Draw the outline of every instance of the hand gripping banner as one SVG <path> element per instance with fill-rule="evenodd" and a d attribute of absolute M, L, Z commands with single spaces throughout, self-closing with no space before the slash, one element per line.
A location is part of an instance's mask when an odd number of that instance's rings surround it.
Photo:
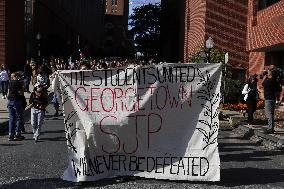
<path fill-rule="evenodd" d="M 106 70 L 86 71 L 61 71 L 57 73 L 53 85 L 57 95 L 62 102 L 64 113 L 64 121 L 68 150 L 68 166 L 62 179 L 75 182 L 86 181 L 93 181 L 101 179 L 127 175 L 158 179 L 204 181 L 220 181 L 220 163 L 217 140 L 219 124 L 218 117 L 218 109 L 220 98 L 221 70 L 221 64 L 165 64 L 156 66 L 142 67 L 131 67 Z"/>

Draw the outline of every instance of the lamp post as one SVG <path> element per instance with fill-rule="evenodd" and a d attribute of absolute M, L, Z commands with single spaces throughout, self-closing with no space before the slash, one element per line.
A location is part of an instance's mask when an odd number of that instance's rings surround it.
<path fill-rule="evenodd" d="M 210 37 L 209 37 L 206 42 L 206 47 L 208 50 L 208 60 L 207 60 L 209 64 L 211 61 L 211 50 L 214 46 L 214 42 L 212 38 Z"/>
<path fill-rule="evenodd" d="M 38 63 L 39 65 L 41 55 L 40 46 L 41 34 L 38 32 L 36 36 L 36 37 L 38 44 L 38 54 L 37 52 L 38 59 Z"/>
<path fill-rule="evenodd" d="M 229 60 L 229 53 L 227 53 L 229 52 L 225 53 L 224 58 L 224 79 L 225 77 L 223 84 L 224 86 L 223 91 L 224 91 L 223 94 L 224 92 L 223 97 L 223 105 L 225 103 L 225 99 L 226 89 L 226 83 L 227 71 L 226 66 Z"/>

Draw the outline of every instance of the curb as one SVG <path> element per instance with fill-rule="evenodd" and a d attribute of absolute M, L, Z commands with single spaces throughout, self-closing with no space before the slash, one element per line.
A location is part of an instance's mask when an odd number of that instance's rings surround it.
<path fill-rule="evenodd" d="M 236 133 L 246 139 L 249 139 L 261 144 L 267 148 L 273 150 L 283 150 L 284 148 L 284 139 L 279 138 L 273 135 L 268 134 L 264 134 L 260 128 L 250 128 L 249 126 L 242 124 L 240 124 L 239 127 L 234 130 Z"/>

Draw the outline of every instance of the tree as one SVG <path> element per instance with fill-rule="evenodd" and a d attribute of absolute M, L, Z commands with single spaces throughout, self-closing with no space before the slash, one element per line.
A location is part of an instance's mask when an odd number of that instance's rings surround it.
<path fill-rule="evenodd" d="M 149 4 L 138 7 L 137 7 L 133 10 L 133 14 L 129 16 L 131 20 L 129 24 L 131 26 L 131 30 L 130 30 L 134 35 L 135 48 L 136 52 L 137 52 L 141 53 L 143 57 L 147 59 L 150 58 L 155 58 L 159 57 L 160 51 L 159 41 L 160 37 L 160 20 L 161 8 L 160 4 Z"/>
<path fill-rule="evenodd" d="M 218 49 L 214 48 L 210 50 L 210 58 L 212 63 L 222 63 L 222 75 L 221 88 L 221 92 L 225 101 L 223 102 L 226 103 L 237 103 L 241 101 L 242 101 L 243 97 L 242 93 L 242 89 L 244 85 L 244 81 L 236 80 L 232 78 L 232 72 L 231 68 L 227 66 L 227 69 L 225 69 L 225 53 Z M 208 50 L 209 49 L 206 48 L 202 49 L 194 55 L 189 58 L 189 62 L 196 63 L 200 63 L 202 59 L 200 52 L 203 51 L 207 53 L 208 53 Z M 208 56 L 207 54 L 203 61 L 208 63 Z"/>

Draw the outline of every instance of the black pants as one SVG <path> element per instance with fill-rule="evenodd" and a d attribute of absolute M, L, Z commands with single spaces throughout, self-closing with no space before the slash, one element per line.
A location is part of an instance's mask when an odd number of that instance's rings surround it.
<path fill-rule="evenodd" d="M 6 95 L 7 95 L 8 87 L 8 81 L 1 81 L 1 89 L 3 96 Z"/>
<path fill-rule="evenodd" d="M 247 106 L 248 120 L 249 123 L 252 123 L 254 119 L 253 116 L 253 115 L 256 110 L 257 103 L 256 100 L 249 100 L 248 98 L 247 102 Z"/>

